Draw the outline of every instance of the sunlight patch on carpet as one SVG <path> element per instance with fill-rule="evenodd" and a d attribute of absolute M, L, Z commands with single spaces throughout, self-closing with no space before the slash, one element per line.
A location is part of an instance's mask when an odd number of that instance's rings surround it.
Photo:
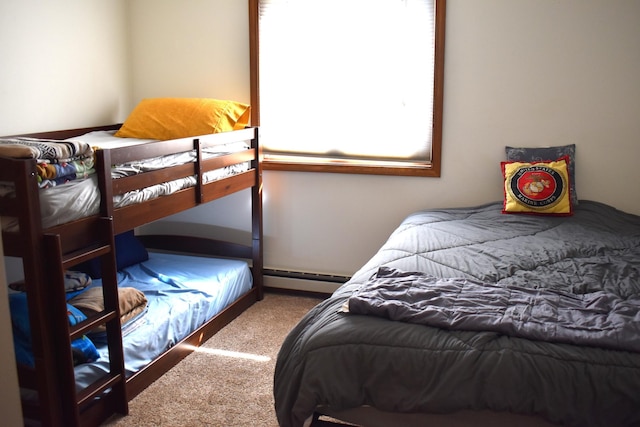
<path fill-rule="evenodd" d="M 202 347 L 190 346 L 194 352 L 209 354 L 217 356 L 245 359 L 254 361 L 263 362 L 268 362 L 272 359 L 270 357 L 261 355 L 225 350 Z"/>

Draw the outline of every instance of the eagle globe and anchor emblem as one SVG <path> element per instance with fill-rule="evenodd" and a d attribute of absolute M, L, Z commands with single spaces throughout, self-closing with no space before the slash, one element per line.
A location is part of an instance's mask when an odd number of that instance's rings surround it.
<path fill-rule="evenodd" d="M 561 200 L 566 188 L 565 183 L 561 174 L 552 168 L 541 165 L 533 165 L 519 168 L 512 178 L 509 187 L 512 194 L 519 202 L 533 209 L 545 209 L 553 206 Z"/>

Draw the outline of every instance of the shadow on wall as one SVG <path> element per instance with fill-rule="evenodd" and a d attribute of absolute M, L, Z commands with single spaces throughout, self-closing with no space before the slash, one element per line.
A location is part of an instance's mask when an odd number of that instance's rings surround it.
<path fill-rule="evenodd" d="M 252 236 L 250 231 L 229 228 L 208 224 L 183 222 L 169 221 L 159 221 L 145 225 L 136 230 L 136 234 L 156 234 L 183 235 L 201 237 L 228 241 L 241 244 L 251 244 Z"/>

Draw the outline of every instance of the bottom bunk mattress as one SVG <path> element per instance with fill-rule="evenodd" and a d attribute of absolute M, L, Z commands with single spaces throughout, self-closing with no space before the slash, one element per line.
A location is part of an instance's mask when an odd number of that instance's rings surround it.
<path fill-rule="evenodd" d="M 123 344 L 126 376 L 132 375 L 202 325 L 251 289 L 252 277 L 249 267 L 245 261 L 149 252 L 149 260 L 129 267 L 119 272 L 119 286 L 138 289 L 143 292 L 147 300 L 147 307 L 143 314 L 131 320 L 123 326 Z M 97 346 L 100 357 L 96 362 L 77 365 L 75 369 L 77 389 L 82 389 L 109 371 L 109 363 L 106 345 L 101 345 L 98 339 Z M 99 286 L 101 280 L 97 280 L 90 286 Z"/>
<path fill-rule="evenodd" d="M 502 203 L 471 208 L 425 211 L 409 215 L 371 259 L 329 298 L 310 311 L 290 333 L 279 351 L 274 378 L 275 408 L 280 427 L 301 427 L 317 409 L 327 408 L 333 413 L 354 408 L 371 407 L 390 413 L 453 414 L 472 411 L 522 415 L 565 426 L 640 426 L 640 348 L 640 218 L 596 202 L 580 201 L 572 217 L 559 217 L 501 214 Z M 519 298 L 503 298 L 505 292 Z M 502 329 L 490 327 L 497 322 Z"/>
<path fill-rule="evenodd" d="M 249 291 L 253 281 L 249 265 L 245 261 L 174 254 L 149 252 L 148 260 L 127 267 L 117 272 L 119 290 L 135 290 L 126 295 L 144 295 L 144 303 L 141 309 L 123 323 L 123 344 L 126 376 L 131 376 Z M 77 389 L 81 390 L 109 372 L 108 352 L 103 332 L 97 331 L 86 335 L 98 353 L 93 353 L 79 342 L 74 344 L 74 351 L 81 351 L 93 361 L 76 365 L 75 372 Z M 101 279 L 95 279 L 84 290 L 68 293 L 68 308 L 72 310 L 81 306 L 80 311 L 91 305 L 81 298 L 101 286 Z M 10 301 L 14 318 L 14 338 L 29 332 L 17 330 L 14 311 L 24 300 L 24 293 L 10 293 Z M 20 354 L 26 355 L 28 364 L 28 350 L 15 348 L 20 363 Z"/>

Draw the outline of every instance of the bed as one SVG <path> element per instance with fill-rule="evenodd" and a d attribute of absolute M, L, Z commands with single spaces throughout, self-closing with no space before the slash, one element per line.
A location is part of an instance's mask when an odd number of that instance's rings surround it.
<path fill-rule="evenodd" d="M 247 126 L 249 107 L 238 102 L 195 98 L 155 98 L 141 101 L 123 124 L 5 137 L 0 143 L 0 212 L 5 256 L 22 258 L 24 280 L 11 282 L 9 294 L 25 424 L 83 426 L 99 425 L 114 413 L 128 413 L 128 401 L 262 296 L 262 206 L 261 156 L 257 128 Z M 251 197 L 250 231 L 244 242 L 230 242 L 192 236 L 135 235 L 135 230 L 142 225 L 246 189 Z"/>
<path fill-rule="evenodd" d="M 279 352 L 274 377 L 275 407 L 280 427 L 325 426 L 336 419 L 366 426 L 564 425 L 569 426 L 640 426 L 640 256 L 640 218 L 601 203 L 584 200 L 568 201 L 569 212 L 540 213 L 543 203 L 534 203 L 526 214 L 510 213 L 507 163 L 504 201 L 474 207 L 421 211 L 409 215 L 368 262 L 326 300 L 310 311 L 288 335 Z M 567 186 L 563 194 L 569 194 L 566 176 L 559 184 Z"/>

